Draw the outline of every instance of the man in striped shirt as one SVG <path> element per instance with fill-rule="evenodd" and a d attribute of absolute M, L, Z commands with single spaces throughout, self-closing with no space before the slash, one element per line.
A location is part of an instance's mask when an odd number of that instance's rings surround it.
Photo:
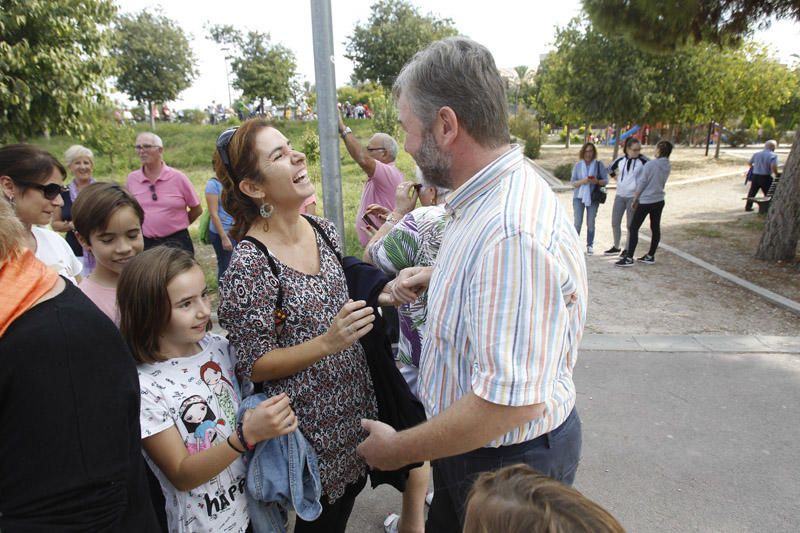
<path fill-rule="evenodd" d="M 370 435 L 358 448 L 371 466 L 385 470 L 424 460 L 433 460 L 435 494 L 425 529 L 438 532 L 461 531 L 465 500 L 473 479 L 481 472 L 520 461 L 571 485 L 580 457 L 581 434 L 572 375 L 586 314 L 587 285 L 585 261 L 578 235 L 554 194 L 523 157 L 519 147 L 509 144 L 504 83 L 487 48 L 458 36 L 438 41 L 416 55 L 403 69 L 394 85 L 401 125 L 406 133 L 405 148 L 432 184 L 455 189 L 445 202 L 449 220 L 435 267 L 403 270 L 395 283 L 395 294 L 403 301 L 411 300 L 429 278 L 427 335 L 420 360 L 419 391 L 430 421 L 400 433 L 377 421 L 362 422 Z"/>

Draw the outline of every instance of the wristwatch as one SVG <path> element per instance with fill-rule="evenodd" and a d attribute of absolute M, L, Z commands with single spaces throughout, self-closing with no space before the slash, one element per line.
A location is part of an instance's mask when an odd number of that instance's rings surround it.
<path fill-rule="evenodd" d="M 394 213 L 391 213 L 386 217 L 385 222 L 388 223 L 396 224 L 398 220 L 395 216 Z"/>
<path fill-rule="evenodd" d="M 345 138 L 348 134 L 352 133 L 352 131 L 350 127 L 344 127 L 346 128 L 342 131 L 340 135 L 341 135 L 342 139 L 346 139 Z"/>

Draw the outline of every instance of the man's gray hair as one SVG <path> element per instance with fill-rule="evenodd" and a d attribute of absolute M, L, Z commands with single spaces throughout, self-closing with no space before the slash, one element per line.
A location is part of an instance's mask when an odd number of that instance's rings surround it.
<path fill-rule="evenodd" d="M 430 130 L 438 112 L 443 107 L 450 107 L 455 113 L 461 126 L 483 147 L 495 148 L 508 143 L 510 139 L 506 103 L 505 84 L 488 49 L 482 45 L 464 37 L 451 37 L 433 43 L 417 53 L 403 68 L 394 83 L 393 92 L 396 99 L 404 94 L 415 116 L 419 118 L 426 130 Z"/>
<path fill-rule="evenodd" d="M 773 151 L 777 148 L 777 141 L 773 140 L 767 140 L 764 147 Z"/>
<path fill-rule="evenodd" d="M 84 146 L 75 144 L 71 146 L 65 151 L 64 156 L 66 166 L 69 167 L 73 162 L 79 158 L 84 157 L 88 158 L 94 165 L 93 155 L 92 151 Z"/>
<path fill-rule="evenodd" d="M 163 148 L 163 142 L 161 138 L 157 135 L 155 133 L 144 131 L 146 132 L 141 132 L 137 137 L 137 138 L 144 135 L 149 136 L 153 139 L 153 144 L 158 147 Z"/>
<path fill-rule="evenodd" d="M 375 133 L 374 137 L 380 141 L 382 147 L 386 149 L 387 153 L 391 156 L 392 161 L 396 160 L 397 155 L 399 147 L 397 142 L 394 138 L 389 135 L 385 133 Z"/>

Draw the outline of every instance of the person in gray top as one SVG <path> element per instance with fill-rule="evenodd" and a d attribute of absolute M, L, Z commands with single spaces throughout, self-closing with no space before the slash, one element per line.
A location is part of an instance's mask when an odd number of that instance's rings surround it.
<path fill-rule="evenodd" d="M 764 150 L 756 153 L 752 156 L 749 163 L 752 169 L 751 186 L 747 196 L 749 198 L 754 198 L 760 188 L 765 197 L 766 196 L 772 184 L 773 179 L 772 175 L 778 176 L 778 159 L 775 150 L 777 146 L 777 142 L 773 140 L 768 140 L 765 144 Z M 753 201 L 748 199 L 744 210 L 749 211 L 753 210 Z"/>
<path fill-rule="evenodd" d="M 660 221 L 662 212 L 665 205 L 665 194 L 664 189 L 671 170 L 669 159 L 674 145 L 668 141 L 660 141 L 656 146 L 655 159 L 643 167 L 639 177 L 633 203 L 634 213 L 629 230 L 627 254 L 614 264 L 620 267 L 629 267 L 634 265 L 633 257 L 638 241 L 638 232 L 646 217 L 649 216 L 652 236 L 649 252 L 637 260 L 650 266 L 656 262 L 654 256 L 660 240 Z"/>

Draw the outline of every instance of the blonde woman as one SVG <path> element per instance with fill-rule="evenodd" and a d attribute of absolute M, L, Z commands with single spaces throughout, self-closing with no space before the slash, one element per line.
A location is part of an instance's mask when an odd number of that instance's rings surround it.
<path fill-rule="evenodd" d="M 81 145 L 72 145 L 64 152 L 64 161 L 69 172 L 73 177 L 66 190 L 61 193 L 64 204 L 54 209 L 51 226 L 55 231 L 65 233 L 66 240 L 72 250 L 74 255 L 82 261 L 83 267 L 82 273 L 84 277 L 88 276 L 94 268 L 94 262 L 91 254 L 80 245 L 74 231 L 74 225 L 72 219 L 72 205 L 81 191 L 89 185 L 95 182 L 93 175 L 94 165 L 93 154 L 91 150 Z"/>

